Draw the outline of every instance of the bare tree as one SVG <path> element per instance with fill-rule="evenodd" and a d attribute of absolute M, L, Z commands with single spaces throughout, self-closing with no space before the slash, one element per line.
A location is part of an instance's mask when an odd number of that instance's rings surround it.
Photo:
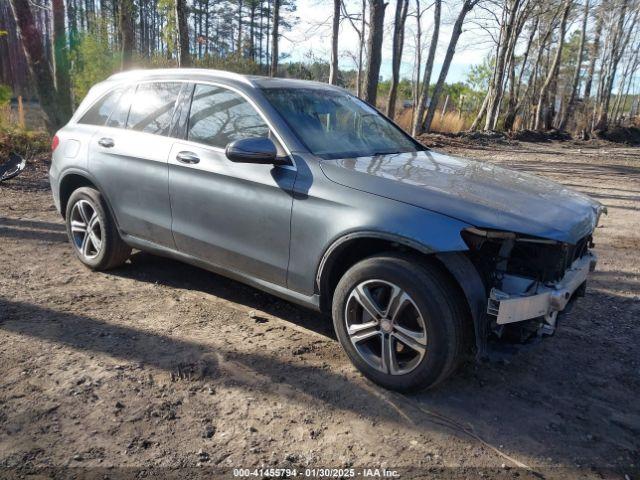
<path fill-rule="evenodd" d="M 527 0 L 508 0 L 504 3 L 500 34 L 497 49 L 497 59 L 489 88 L 488 96 L 486 120 L 484 130 L 495 130 L 498 119 L 499 111 L 502 100 L 504 90 L 505 78 L 507 68 L 514 60 L 513 56 L 518 39 L 525 21 L 529 13 Z"/>
<path fill-rule="evenodd" d="M 345 2 L 342 2 L 342 16 L 347 19 L 358 36 L 358 50 L 357 57 L 355 61 L 357 65 L 356 88 L 356 96 L 362 98 L 363 71 L 365 42 L 366 22 L 366 0 L 362 0 L 361 5 L 361 13 L 356 15 L 349 14 L 346 8 Z M 355 23 L 359 20 L 359 26 Z"/>
<path fill-rule="evenodd" d="M 334 5 L 332 21 L 332 43 L 329 80 L 329 83 L 333 85 L 337 85 L 339 68 L 338 61 L 338 41 L 341 13 L 342 0 L 333 0 L 333 7 Z"/>
<path fill-rule="evenodd" d="M 134 19 L 135 12 L 133 0 L 124 0 L 120 2 L 119 9 L 119 23 L 121 38 L 122 59 L 121 68 L 124 70 L 130 68 L 132 64 L 132 57 L 135 46 Z"/>
<path fill-rule="evenodd" d="M 279 56 L 279 36 L 280 16 L 280 12 L 281 0 L 274 0 L 273 9 L 272 34 L 271 35 L 272 44 L 271 53 L 271 61 L 270 66 L 269 75 L 273 77 L 277 75 Z"/>
<path fill-rule="evenodd" d="M 612 120 L 618 125 L 624 112 L 623 111 L 628 98 L 629 90 L 636 71 L 640 62 L 640 42 L 635 50 L 630 53 L 628 60 L 618 83 L 618 89 L 614 105 L 612 109 Z"/>
<path fill-rule="evenodd" d="M 392 119 L 395 115 L 395 110 L 397 98 L 398 85 L 400 80 L 400 69 L 404 45 L 405 27 L 408 11 L 409 0 L 396 0 L 396 7 L 393 34 L 392 57 L 392 75 L 387 105 L 386 114 Z"/>
<path fill-rule="evenodd" d="M 586 34 L 590 5 L 590 0 L 585 0 L 582 23 L 578 51 L 571 89 L 565 110 L 564 108 L 557 123 L 557 129 L 564 130 L 568 119 L 573 113 L 576 98 L 580 80 L 580 76 L 584 57 L 584 50 L 586 38 Z"/>
<path fill-rule="evenodd" d="M 236 50 L 242 57 L 242 49 L 243 17 L 243 0 L 237 0 L 238 9 L 237 12 L 238 23 L 237 38 Z"/>
<path fill-rule="evenodd" d="M 603 12 L 604 2 L 596 12 L 596 25 L 593 43 L 592 44 L 590 54 L 590 61 L 588 70 L 585 81 L 584 97 L 586 101 L 591 97 L 591 91 L 596 62 L 600 53 L 600 42 L 603 25 L 603 21 L 604 17 Z"/>
<path fill-rule="evenodd" d="M 65 124 L 68 119 L 59 107 L 57 91 L 55 86 L 53 73 L 47 60 L 45 53 L 43 37 L 34 19 L 28 0 L 10 0 L 12 11 L 19 31 L 32 80 L 35 84 L 42 108 L 45 114 L 45 118 L 48 130 L 53 133 Z"/>
<path fill-rule="evenodd" d="M 188 15 L 186 3 L 186 0 L 176 0 L 176 19 L 178 30 L 178 65 L 181 67 L 187 67 L 191 65 L 191 58 L 189 50 L 189 38 Z"/>
<path fill-rule="evenodd" d="M 479 0 L 464 0 L 463 5 L 455 21 L 447 50 L 440 73 L 431 98 L 423 126 L 423 131 L 429 131 L 437 108 L 439 97 L 441 93 L 453 58 L 466 16 L 475 6 Z"/>
<path fill-rule="evenodd" d="M 369 0 L 369 34 L 367 42 L 367 68 L 364 81 L 364 100 L 373 105 L 376 105 L 378 83 L 382 57 L 382 45 L 384 34 L 384 17 L 387 4 L 382 0 Z"/>
<path fill-rule="evenodd" d="M 623 0 L 618 10 L 615 27 L 611 30 L 608 51 L 606 52 L 606 61 L 603 61 L 603 65 L 596 106 L 594 117 L 593 130 L 605 130 L 608 126 L 609 109 L 613 86 L 619 64 L 625 51 L 633 31 L 636 26 L 640 12 L 640 8 L 635 9 L 633 16 L 627 17 L 628 8 L 630 5 L 630 0 Z"/>
<path fill-rule="evenodd" d="M 439 34 L 442 0 L 435 0 L 434 5 L 434 19 L 432 36 L 426 63 L 418 102 L 413 121 L 412 135 L 417 136 L 423 132 L 423 118 L 429 96 L 429 88 L 437 47 Z"/>
<path fill-rule="evenodd" d="M 422 34 L 422 17 L 424 13 L 423 9 L 421 6 L 421 0 L 415 0 L 415 14 L 416 30 L 414 36 L 414 55 L 412 81 L 412 111 L 415 113 L 419 101 L 422 70 L 422 55 L 423 51 Z M 413 117 L 412 120 L 411 127 L 413 132 L 414 125 Z"/>
<path fill-rule="evenodd" d="M 534 129 L 539 130 L 542 126 L 542 120 L 544 105 L 550 85 L 556 77 L 561 59 L 564 42 L 567 20 L 572 4 L 572 0 L 565 0 L 562 15 L 562 17 L 559 28 L 557 49 L 552 62 L 547 76 L 538 94 L 538 101 L 535 113 Z"/>
<path fill-rule="evenodd" d="M 52 0 L 51 4 L 53 12 L 54 56 L 55 79 L 56 83 L 56 90 L 58 97 L 58 105 L 63 117 L 70 118 L 72 114 L 70 71 L 69 52 L 65 27 L 65 8 L 63 0 Z"/>
<path fill-rule="evenodd" d="M 509 83 L 509 98 L 507 106 L 507 110 L 504 117 L 504 123 L 503 127 L 507 131 L 513 130 L 516 118 L 524 100 L 527 96 L 530 88 L 528 84 L 525 94 L 521 96 L 522 78 L 528 64 L 528 61 L 535 36 L 538 31 L 538 27 L 540 23 L 540 18 L 536 16 L 529 35 L 525 50 L 522 57 L 520 70 L 516 80 L 515 74 L 516 64 L 515 59 L 512 59 L 510 70 Z M 538 56 L 532 67 L 534 71 L 537 69 L 540 57 Z"/>

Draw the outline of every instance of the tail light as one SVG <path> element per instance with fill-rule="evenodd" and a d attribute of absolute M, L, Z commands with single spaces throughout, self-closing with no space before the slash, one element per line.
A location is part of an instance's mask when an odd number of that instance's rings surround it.
<path fill-rule="evenodd" d="M 56 150 L 60 143 L 59 138 L 57 135 L 54 135 L 53 140 L 52 138 L 51 149 L 52 153 Z"/>

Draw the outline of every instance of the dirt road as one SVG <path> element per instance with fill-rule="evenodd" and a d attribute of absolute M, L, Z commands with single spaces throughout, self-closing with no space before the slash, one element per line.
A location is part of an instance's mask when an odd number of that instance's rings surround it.
<path fill-rule="evenodd" d="M 61 221 L 53 207 L 44 164 L 0 187 L 0 473 L 28 473 L 45 467 L 68 468 L 75 474 L 142 475 L 174 475 L 186 478 L 241 467 L 397 467 L 405 478 L 435 476 L 470 478 L 639 478 L 640 438 L 640 149 L 524 143 L 497 147 L 446 147 L 442 149 L 546 176 L 593 195 L 610 209 L 595 237 L 600 264 L 586 295 L 562 321 L 556 335 L 501 363 L 486 365 L 466 364 L 455 377 L 433 391 L 411 396 L 386 392 L 363 379 L 350 364 L 334 338 L 329 322 L 320 316 L 211 273 L 143 253 L 134 254 L 129 265 L 108 273 L 92 273 L 75 261 Z"/>

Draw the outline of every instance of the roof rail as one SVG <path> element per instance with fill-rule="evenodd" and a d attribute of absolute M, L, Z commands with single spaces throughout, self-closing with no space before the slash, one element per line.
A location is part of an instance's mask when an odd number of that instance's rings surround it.
<path fill-rule="evenodd" d="M 210 74 L 218 77 L 231 79 L 239 81 L 249 85 L 253 85 L 251 81 L 244 75 L 239 74 L 222 70 L 199 68 L 166 68 L 162 69 L 142 69 L 132 70 L 116 73 L 112 75 L 107 79 L 112 80 L 119 80 L 143 78 L 147 76 L 162 75 L 176 76 L 193 74 L 194 75 L 205 75 Z"/>

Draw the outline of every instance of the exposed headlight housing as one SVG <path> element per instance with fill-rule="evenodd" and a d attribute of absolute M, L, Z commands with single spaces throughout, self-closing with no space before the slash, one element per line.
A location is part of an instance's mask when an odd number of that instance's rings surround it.
<path fill-rule="evenodd" d="M 561 279 L 574 260 L 586 254 L 591 244 L 591 236 L 584 237 L 575 245 L 565 243 L 553 240 L 533 237 L 510 232 L 483 229 L 473 227 L 462 230 L 461 236 L 469 248 L 471 256 L 477 265 L 489 278 L 498 279 L 504 274 L 510 274 L 529 278 L 546 283 L 550 283 Z"/>

